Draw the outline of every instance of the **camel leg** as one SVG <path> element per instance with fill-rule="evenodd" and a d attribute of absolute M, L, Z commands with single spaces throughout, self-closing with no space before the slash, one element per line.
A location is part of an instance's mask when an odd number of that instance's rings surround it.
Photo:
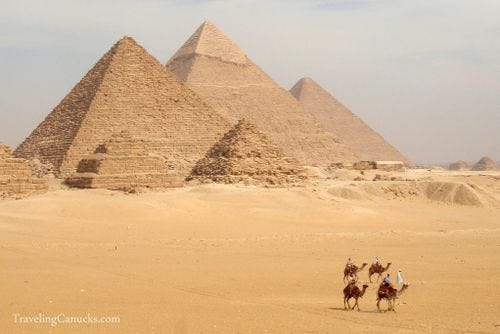
<path fill-rule="evenodd" d="M 348 310 L 351 309 L 349 302 L 349 301 L 351 297 L 348 297 L 346 301 L 347 303 L 348 309 L 347 307 Z"/>
<path fill-rule="evenodd" d="M 372 283 L 371 276 L 373 275 L 369 273 L 369 282 Z"/>
<path fill-rule="evenodd" d="M 358 298 L 356 298 L 356 302 L 354 306 L 353 305 L 353 310 L 356 305 L 357 308 L 359 312 L 360 310 L 358 302 Z"/>
<path fill-rule="evenodd" d="M 348 297 L 344 297 L 344 309 L 346 309 L 347 311 L 346 304 L 346 298 Z"/>
<path fill-rule="evenodd" d="M 376 305 L 378 309 L 379 313 L 380 311 L 381 313 L 380 304 L 381 299 L 377 299 L 377 304 Z"/>

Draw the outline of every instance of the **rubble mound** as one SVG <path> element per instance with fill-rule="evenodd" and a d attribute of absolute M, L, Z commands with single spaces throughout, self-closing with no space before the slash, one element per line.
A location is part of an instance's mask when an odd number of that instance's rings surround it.
<path fill-rule="evenodd" d="M 26 160 L 13 157 L 8 145 L 0 144 L 0 198 L 21 197 L 36 193 L 45 192 L 48 188 L 47 183 L 42 179 L 33 176 L 30 168 Z"/>
<path fill-rule="evenodd" d="M 183 186 L 182 178 L 177 175 L 169 174 L 165 161 L 160 156 L 151 154 L 146 147 L 146 141 L 132 137 L 128 132 L 124 131 L 115 134 L 107 141 L 96 148 L 93 154 L 81 160 L 78 164 L 76 172 L 65 179 L 65 183 L 71 187 L 84 188 L 103 188 L 113 190 L 124 190 L 128 191 L 140 188 L 165 188 Z"/>
<path fill-rule="evenodd" d="M 281 149 L 273 143 L 249 121 L 243 119 L 238 122 L 224 137 L 211 148 L 203 159 L 195 165 L 188 180 L 194 179 L 226 183 L 244 182 L 248 184 L 267 185 L 282 185 L 299 183 L 307 179 L 305 171 L 294 158 L 285 157 Z"/>

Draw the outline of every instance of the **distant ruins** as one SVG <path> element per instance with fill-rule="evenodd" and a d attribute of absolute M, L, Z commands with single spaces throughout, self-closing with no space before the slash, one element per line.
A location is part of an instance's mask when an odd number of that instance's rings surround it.
<path fill-rule="evenodd" d="M 11 197 L 20 197 L 46 191 L 48 188 L 47 183 L 42 179 L 33 177 L 32 173 L 27 161 L 23 159 L 13 157 L 8 146 L 0 143 L 0 198 Z"/>
<path fill-rule="evenodd" d="M 307 177 L 304 170 L 294 158 L 285 157 L 281 149 L 271 141 L 251 123 L 246 120 L 240 120 L 229 132 L 209 150 L 205 157 L 198 162 L 193 169 L 188 179 L 207 180 L 224 183 L 234 183 L 243 182 L 250 184 L 283 185 L 303 182 Z"/>

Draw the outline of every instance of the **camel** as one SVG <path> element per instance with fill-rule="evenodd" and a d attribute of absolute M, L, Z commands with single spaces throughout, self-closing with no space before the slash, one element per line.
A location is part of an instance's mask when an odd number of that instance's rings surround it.
<path fill-rule="evenodd" d="M 367 267 L 367 263 L 363 263 L 361 267 L 358 268 L 356 265 L 352 264 L 350 268 L 346 265 L 345 269 L 344 270 L 344 282 L 346 282 L 346 279 L 350 276 L 354 277 L 355 280 L 358 281 L 358 277 L 357 273 L 361 271 L 366 265 Z"/>
<path fill-rule="evenodd" d="M 378 292 L 377 293 L 377 304 L 376 304 L 379 311 L 380 313 L 381 311 L 380 306 L 380 302 L 382 299 L 386 299 L 388 303 L 388 307 L 387 311 L 394 311 L 395 313 L 395 300 L 405 291 L 406 291 L 409 286 L 409 284 L 403 284 L 402 288 L 399 290 L 396 289 L 391 286 L 385 286 L 383 283 L 379 288 Z"/>
<path fill-rule="evenodd" d="M 354 284 L 350 283 L 345 287 L 343 291 L 344 295 L 344 307 L 346 310 L 353 309 L 357 306 L 359 312 L 360 310 L 358 303 L 358 299 L 363 297 L 364 294 L 368 286 L 369 285 L 364 284 L 362 290 L 357 286 Z M 351 298 L 355 298 L 355 303 L 351 309 L 349 302 Z"/>
<path fill-rule="evenodd" d="M 383 265 L 378 265 L 374 263 L 370 266 L 369 271 L 369 279 L 370 283 L 372 283 L 371 276 L 378 273 L 377 282 L 378 282 L 382 274 L 388 270 L 391 264 L 392 263 L 388 262 L 386 267 L 381 266 Z"/>

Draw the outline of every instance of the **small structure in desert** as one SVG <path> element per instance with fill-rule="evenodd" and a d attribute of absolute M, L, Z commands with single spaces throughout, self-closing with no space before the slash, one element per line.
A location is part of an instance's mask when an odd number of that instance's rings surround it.
<path fill-rule="evenodd" d="M 23 159 L 13 157 L 11 152 L 8 146 L 0 143 L 0 198 L 13 197 L 21 197 L 36 193 L 40 193 L 46 191 L 48 187 L 46 182 L 42 179 L 33 176 L 27 161 Z"/>
<path fill-rule="evenodd" d="M 146 147 L 146 141 L 132 137 L 128 132 L 124 131 L 115 134 L 107 141 L 96 148 L 93 154 L 81 160 L 78 164 L 76 173 L 73 174 L 65 179 L 65 183 L 71 187 L 84 188 L 103 188 L 113 190 L 134 190 L 138 188 L 160 188 L 177 187 L 182 186 L 183 180 L 180 176 L 170 173 L 165 162 L 160 156 L 151 154 Z"/>
<path fill-rule="evenodd" d="M 459 160 L 449 165 L 448 169 L 454 171 L 459 171 L 470 170 L 471 168 L 471 164 L 465 161 L 461 160 Z"/>
<path fill-rule="evenodd" d="M 404 162 L 400 161 L 359 161 L 354 163 L 352 168 L 356 170 L 373 170 L 394 171 L 399 171 L 403 170 L 405 166 Z"/>
<path fill-rule="evenodd" d="M 205 157 L 195 165 L 188 180 L 194 179 L 224 183 L 234 183 L 243 182 L 248 184 L 265 185 L 280 185 L 297 184 L 307 179 L 304 168 L 300 166 L 296 159 L 284 156 L 282 150 L 270 140 L 250 122 L 243 119 L 238 122 L 228 133 L 209 150 Z"/>
<path fill-rule="evenodd" d="M 472 168 L 473 171 L 481 171 L 496 170 L 497 168 L 495 161 L 488 157 L 484 157 L 480 159 Z"/>

